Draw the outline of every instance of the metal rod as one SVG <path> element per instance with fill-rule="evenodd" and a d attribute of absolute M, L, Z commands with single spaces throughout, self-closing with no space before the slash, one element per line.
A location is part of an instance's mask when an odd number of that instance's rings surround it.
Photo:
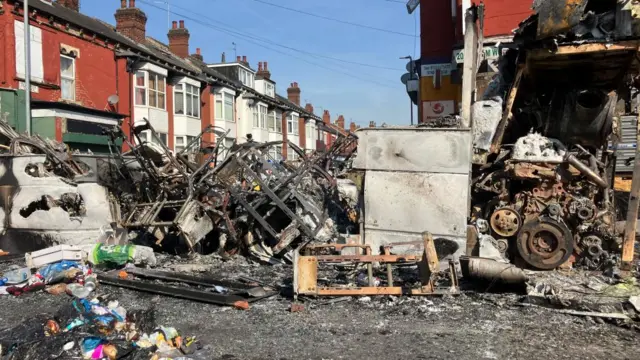
<path fill-rule="evenodd" d="M 27 134 L 31 136 L 31 61 L 31 49 L 30 44 L 31 36 L 30 32 L 29 15 L 29 5 L 28 7 L 29 0 L 24 0 L 24 8 L 23 12 L 24 16 L 24 28 L 25 60 L 25 105 L 26 127 Z"/>
<path fill-rule="evenodd" d="M 606 190 L 609 186 L 606 180 L 604 179 L 585 164 L 583 163 L 573 155 L 569 154 L 565 159 L 568 163 L 574 167 L 584 175 L 596 184 Z"/>
<path fill-rule="evenodd" d="M 636 146 L 636 151 L 634 168 L 628 205 L 627 215 L 624 234 L 622 254 L 622 266 L 623 270 L 631 270 L 632 264 L 634 257 L 634 250 L 640 200 L 640 147 Z M 637 143 L 640 143 L 640 114 L 636 122 L 637 132 Z"/>

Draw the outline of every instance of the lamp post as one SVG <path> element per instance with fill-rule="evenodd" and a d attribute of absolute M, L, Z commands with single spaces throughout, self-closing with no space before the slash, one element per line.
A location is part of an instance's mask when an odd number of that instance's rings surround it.
<path fill-rule="evenodd" d="M 31 40 L 30 31 L 29 17 L 28 0 L 24 0 L 24 7 L 23 11 L 24 17 L 24 23 L 25 69 L 25 95 L 26 93 L 25 102 L 26 126 L 27 135 L 31 135 L 31 67 L 30 61 L 31 57 L 30 40 Z"/>
<path fill-rule="evenodd" d="M 416 74 L 415 68 L 415 64 L 412 56 L 408 55 L 409 56 L 400 57 L 400 59 L 407 59 L 410 61 L 407 65 L 407 70 L 409 74 L 408 78 L 407 78 L 405 83 L 406 87 L 408 93 L 412 91 L 416 91 L 417 92 L 416 99 L 418 104 L 420 103 L 419 92 L 419 77 L 417 80 L 414 78 Z M 414 110 L 413 112 L 414 105 L 412 100 L 410 96 L 410 103 L 411 125 L 415 124 L 414 123 Z M 413 86 L 417 88 L 414 90 L 412 88 Z M 415 83 L 413 83 L 417 81 L 417 87 Z M 404 76 L 407 77 L 406 73 Z"/>

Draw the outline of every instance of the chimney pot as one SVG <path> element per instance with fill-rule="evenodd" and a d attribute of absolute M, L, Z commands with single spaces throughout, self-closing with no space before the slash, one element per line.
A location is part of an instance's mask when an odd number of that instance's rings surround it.
<path fill-rule="evenodd" d="M 267 71 L 268 69 L 268 62 L 265 61 L 264 64 L 264 70 Z"/>
<path fill-rule="evenodd" d="M 121 8 L 123 8 L 123 9 L 127 7 L 126 4 L 126 0 L 121 0 Z"/>
<path fill-rule="evenodd" d="M 184 29 L 185 27 L 184 20 L 180 20 L 179 22 L 180 26 L 180 29 Z"/>
<path fill-rule="evenodd" d="M 258 64 L 258 70 L 260 73 L 263 69 L 263 64 L 264 63 L 260 62 Z"/>
<path fill-rule="evenodd" d="M 247 63 L 247 56 L 242 56 L 242 62 Z"/>
<path fill-rule="evenodd" d="M 146 38 L 146 29 L 147 17 L 145 13 L 136 7 L 135 0 L 129 0 L 129 8 L 123 7 L 117 9 L 115 14 L 116 26 L 116 31 L 130 38 L 135 42 L 140 43 L 144 43 Z M 125 4 L 125 0 L 121 0 L 121 5 Z"/>
<path fill-rule="evenodd" d="M 242 60 L 241 56 L 237 56 L 237 62 L 241 62 Z"/>
<path fill-rule="evenodd" d="M 224 51 L 221 55 L 221 63 L 226 63 L 226 55 Z"/>
<path fill-rule="evenodd" d="M 201 48 L 196 48 L 196 53 L 197 55 L 201 55 Z"/>
<path fill-rule="evenodd" d="M 172 27 L 173 29 L 177 29 L 178 27 L 178 23 L 177 21 L 173 21 L 172 23 Z"/>

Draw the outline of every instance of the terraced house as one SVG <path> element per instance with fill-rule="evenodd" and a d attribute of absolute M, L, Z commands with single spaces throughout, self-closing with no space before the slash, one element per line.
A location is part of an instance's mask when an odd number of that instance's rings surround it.
<path fill-rule="evenodd" d="M 204 135 L 204 142 L 224 141 L 228 147 L 234 142 L 257 141 L 289 141 L 308 151 L 322 150 L 330 138 L 315 125 L 323 120 L 313 113 L 313 105 L 300 105 L 300 87 L 294 81 L 287 89 L 287 97 L 278 95 L 276 82 L 272 80 L 267 61 L 259 63 L 257 70 L 252 68 L 245 57 L 213 64 L 205 62 L 198 48 L 194 54 L 190 53 L 190 33 L 183 21 L 174 22 L 168 34 L 168 43 L 146 36 L 147 15 L 131 0 L 121 0 L 115 14 L 115 26 L 80 13 L 80 0 L 34 0 L 30 2 L 31 60 L 32 132 L 66 143 L 74 150 L 108 153 L 108 140 L 103 129 L 121 124 L 127 136 L 134 121 L 148 119 L 159 135 L 156 139 L 147 132 L 142 133 L 142 141 L 162 142 L 175 151 L 179 151 L 211 124 L 229 130 L 227 139 L 216 139 L 213 134 Z M 2 55 L 3 65 L 0 69 L 0 113 L 7 114 L 8 120 L 17 131 L 26 131 L 25 96 L 25 73 L 23 3 L 19 0 L 0 0 L 0 46 L 8 50 Z M 294 159 L 296 155 L 284 146 L 272 154 L 275 158 Z"/>

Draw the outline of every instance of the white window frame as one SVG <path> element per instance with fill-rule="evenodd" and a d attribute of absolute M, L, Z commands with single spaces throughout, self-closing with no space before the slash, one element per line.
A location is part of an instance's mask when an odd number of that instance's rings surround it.
<path fill-rule="evenodd" d="M 166 110 L 166 103 L 167 98 L 166 94 L 167 82 L 167 77 L 161 74 L 150 71 L 146 71 L 147 83 L 146 81 L 147 86 L 148 100 L 147 102 L 149 107 L 164 110 Z M 150 88 L 151 80 L 150 82 L 152 76 L 155 76 L 156 84 L 160 83 L 159 82 L 161 78 L 163 82 L 163 88 L 153 89 Z M 159 107 L 158 105 L 161 93 L 164 99 L 163 102 L 163 107 Z M 155 97 L 155 101 L 156 105 L 155 106 L 151 105 L 152 96 L 156 96 Z M 152 92 L 156 94 L 152 95 Z"/>
<path fill-rule="evenodd" d="M 153 71 L 154 70 L 138 69 L 134 75 L 134 100 L 135 106 L 152 108 L 166 111 L 167 103 L 167 76 L 159 72 Z M 150 88 L 151 81 L 150 81 L 152 75 L 156 78 L 156 84 L 158 84 L 161 79 L 163 82 L 163 88 L 153 89 Z M 137 101 L 137 90 L 144 90 L 145 93 L 143 98 L 144 104 L 139 104 Z M 144 74 L 144 86 L 138 85 L 137 80 L 139 74 Z M 156 106 L 158 105 L 161 93 L 163 96 L 163 107 Z M 156 105 L 152 107 L 151 102 L 152 95 L 154 96 Z"/>
<path fill-rule="evenodd" d="M 215 97 L 214 108 L 214 119 L 220 121 L 235 122 L 237 117 L 235 115 L 236 111 L 235 107 L 236 103 L 235 95 L 231 93 L 225 91 L 221 91 L 216 93 Z M 231 120 L 226 119 L 225 101 L 227 97 L 231 97 Z M 220 107 L 218 110 L 218 105 Z"/>
<path fill-rule="evenodd" d="M 270 132 L 277 132 L 278 125 L 278 121 L 275 110 L 272 110 L 272 111 L 268 113 L 267 127 Z M 273 121 L 273 125 L 272 127 L 270 123 L 272 119 Z M 281 127 L 281 121 L 280 123 L 280 129 Z M 281 128 L 280 131 L 281 133 Z"/>
<path fill-rule="evenodd" d="M 180 82 L 174 86 L 174 115 L 185 116 L 192 118 L 199 119 L 200 117 L 200 110 L 201 106 L 200 99 L 200 88 L 194 85 L 187 83 Z M 178 97 L 182 97 L 183 105 L 183 114 L 178 113 L 177 102 Z M 191 107 L 191 116 L 189 113 L 189 107 Z M 189 106 L 189 99 L 191 99 L 191 106 Z"/>
<path fill-rule="evenodd" d="M 146 107 L 148 103 L 147 75 L 146 72 L 147 71 L 139 70 L 133 75 L 134 77 L 134 100 L 135 106 L 144 106 Z M 143 94 L 142 98 L 143 103 L 138 105 L 137 100 L 138 99 L 137 94 L 139 90 L 144 92 L 144 96 Z M 138 81 L 137 81 L 140 74 L 142 74 L 143 82 L 144 83 L 142 86 L 138 85 Z"/>
<path fill-rule="evenodd" d="M 174 136 L 174 151 L 175 153 L 179 153 L 185 149 L 187 144 L 185 143 L 186 139 L 186 136 Z"/>
<path fill-rule="evenodd" d="M 259 114 L 258 105 L 255 105 L 251 107 L 252 119 L 252 124 L 253 128 L 260 128 Z"/>
<path fill-rule="evenodd" d="M 60 81 L 61 93 L 61 97 L 63 100 L 74 101 L 76 100 L 76 58 L 60 54 L 61 67 L 60 74 L 61 79 Z M 63 73 L 62 66 L 62 59 L 71 60 L 71 70 L 72 76 L 67 76 Z M 63 84 L 65 80 L 71 84 L 70 88 L 71 94 L 69 97 L 65 97 L 65 93 L 64 90 L 65 86 Z"/>
<path fill-rule="evenodd" d="M 265 86 L 265 90 L 264 90 L 266 95 L 271 97 L 275 97 L 275 86 L 272 84 L 266 81 L 264 82 Z"/>
<path fill-rule="evenodd" d="M 268 107 L 265 105 L 258 105 L 259 118 L 260 122 L 260 128 L 263 129 L 267 129 L 267 127 Z"/>
<path fill-rule="evenodd" d="M 290 134 L 295 135 L 299 135 L 299 115 L 294 114 L 291 114 L 287 115 L 287 133 Z"/>

